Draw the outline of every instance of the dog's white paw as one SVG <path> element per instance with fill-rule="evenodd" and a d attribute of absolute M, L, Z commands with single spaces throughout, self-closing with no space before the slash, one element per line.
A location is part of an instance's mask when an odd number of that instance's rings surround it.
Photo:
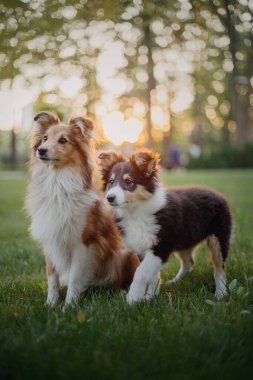
<path fill-rule="evenodd" d="M 155 295 L 159 294 L 160 288 L 160 279 L 144 286 L 134 286 L 130 287 L 130 289 L 127 295 L 127 301 L 130 305 L 131 304 L 142 301 L 143 300 L 148 300 L 152 299 Z"/>
<path fill-rule="evenodd" d="M 48 306 L 54 306 L 57 302 L 59 298 L 59 291 L 58 287 L 54 286 L 50 286 L 51 284 L 49 283 L 47 298 L 47 300 L 46 302 Z"/>
<path fill-rule="evenodd" d="M 140 296 L 139 294 L 138 296 L 135 294 L 129 294 L 128 292 L 127 297 L 127 303 L 129 304 L 133 304 L 139 302 L 143 300 L 145 300 L 145 295 Z"/>
<path fill-rule="evenodd" d="M 170 286 L 171 285 L 175 285 L 176 281 L 176 279 L 174 278 L 165 282 L 165 285 Z"/>
<path fill-rule="evenodd" d="M 66 307 L 71 306 L 69 307 L 74 307 L 76 306 L 78 302 L 79 296 L 78 296 L 75 294 L 70 294 L 68 291 L 67 294 L 65 301 L 65 305 Z"/>
<path fill-rule="evenodd" d="M 77 307 L 77 304 L 73 302 L 71 303 L 65 303 L 63 307 L 62 306 L 62 311 L 64 314 L 67 310 L 71 310 Z"/>
<path fill-rule="evenodd" d="M 215 293 L 215 297 L 219 300 L 220 300 L 227 295 L 227 291 L 226 286 L 224 283 L 222 286 L 217 287 Z"/>
<path fill-rule="evenodd" d="M 54 306 L 57 302 L 59 298 L 59 285 L 58 278 L 56 274 L 54 274 L 49 276 L 48 277 L 48 287 L 47 296 L 47 300 L 46 302 L 48 306 Z"/>
<path fill-rule="evenodd" d="M 47 298 L 46 304 L 49 306 L 54 306 L 57 302 L 59 298 L 59 294 L 58 292 L 50 293 L 52 292 L 48 293 Z"/>
<path fill-rule="evenodd" d="M 128 304 L 132 304 L 138 302 L 139 302 L 145 299 L 145 293 L 146 295 L 145 288 L 146 287 L 140 287 L 133 283 L 131 286 L 127 295 L 127 302 Z"/>
<path fill-rule="evenodd" d="M 144 259 L 140 265 L 135 272 L 134 279 L 130 287 L 129 292 L 127 296 L 127 302 L 130 304 L 141 301 L 146 299 L 150 299 L 159 291 L 160 275 L 160 271 L 162 264 L 161 259 L 153 254 L 153 253 L 148 251 L 146 254 Z"/>
<path fill-rule="evenodd" d="M 159 294 L 160 288 L 160 279 L 157 280 L 159 281 L 156 281 L 148 285 L 147 290 L 145 295 L 145 299 L 148 300 L 152 299 L 155 295 Z"/>

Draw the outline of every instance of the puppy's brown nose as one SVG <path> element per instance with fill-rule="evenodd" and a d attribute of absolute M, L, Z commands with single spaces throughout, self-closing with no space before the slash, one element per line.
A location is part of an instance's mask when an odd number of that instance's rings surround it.
<path fill-rule="evenodd" d="M 48 150 L 45 148 L 39 148 L 38 151 L 40 156 L 44 156 L 47 152 Z"/>

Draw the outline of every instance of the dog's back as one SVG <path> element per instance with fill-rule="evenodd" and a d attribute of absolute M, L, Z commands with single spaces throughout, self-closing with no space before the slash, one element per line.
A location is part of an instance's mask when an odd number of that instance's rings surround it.
<path fill-rule="evenodd" d="M 195 186 L 188 187 L 172 188 L 167 189 L 166 205 L 161 210 L 156 213 L 156 219 L 160 229 L 158 236 L 159 245 L 155 248 L 165 262 L 170 252 L 183 250 L 193 247 L 209 236 L 215 235 L 220 242 L 223 259 L 225 262 L 229 246 L 232 224 L 231 216 L 228 204 L 225 198 L 220 194 L 208 188 Z"/>

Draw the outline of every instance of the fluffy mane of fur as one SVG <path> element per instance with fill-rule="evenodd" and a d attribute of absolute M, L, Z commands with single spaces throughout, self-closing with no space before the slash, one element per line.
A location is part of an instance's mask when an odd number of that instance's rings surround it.
<path fill-rule="evenodd" d="M 68 286 L 66 304 L 76 302 L 81 292 L 91 284 L 98 284 L 108 282 L 124 287 L 130 285 L 136 268 L 139 263 L 138 258 L 126 248 L 115 223 L 114 218 L 110 210 L 95 188 L 93 182 L 95 159 L 93 137 L 92 139 L 93 126 L 92 122 L 80 116 L 71 118 L 69 125 L 61 124 L 57 116 L 51 113 L 41 112 L 34 119 L 36 123 L 31 133 L 30 140 L 31 153 L 30 166 L 30 179 L 26 203 L 27 209 L 32 221 L 30 229 L 32 235 L 43 247 L 47 265 L 48 285 L 48 295 L 47 302 L 52 305 L 58 300 L 60 283 Z"/>

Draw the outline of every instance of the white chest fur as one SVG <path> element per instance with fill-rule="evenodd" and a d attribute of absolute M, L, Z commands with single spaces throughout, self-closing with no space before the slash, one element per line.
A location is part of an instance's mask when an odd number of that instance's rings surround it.
<path fill-rule="evenodd" d="M 155 222 L 154 216 L 150 215 L 148 216 L 138 216 L 138 218 L 134 218 L 130 216 L 126 216 L 120 223 L 120 225 L 124 232 L 124 240 L 127 246 L 141 256 L 144 256 L 145 251 L 151 247 L 156 243 L 156 235 L 159 230 L 159 226 Z"/>
<path fill-rule="evenodd" d="M 134 202 L 134 203 L 122 208 L 115 209 L 115 213 L 120 220 L 119 224 L 123 231 L 123 236 L 127 246 L 141 256 L 145 256 L 145 252 L 156 244 L 157 240 L 157 234 L 161 228 L 156 222 L 155 213 L 161 209 L 166 204 L 166 194 L 165 189 L 159 187 L 154 194 L 149 200 L 145 201 Z"/>
<path fill-rule="evenodd" d="M 85 190 L 83 178 L 74 171 L 67 168 L 56 170 L 42 163 L 38 163 L 32 169 L 27 201 L 27 208 L 32 220 L 30 229 L 33 237 L 43 245 L 45 254 L 49 256 L 60 273 L 65 273 L 68 269 L 72 251 L 76 245 L 80 244 L 82 232 L 84 228 L 86 220 L 86 216 L 92 204 L 98 197 L 97 193 L 93 190 Z"/>

